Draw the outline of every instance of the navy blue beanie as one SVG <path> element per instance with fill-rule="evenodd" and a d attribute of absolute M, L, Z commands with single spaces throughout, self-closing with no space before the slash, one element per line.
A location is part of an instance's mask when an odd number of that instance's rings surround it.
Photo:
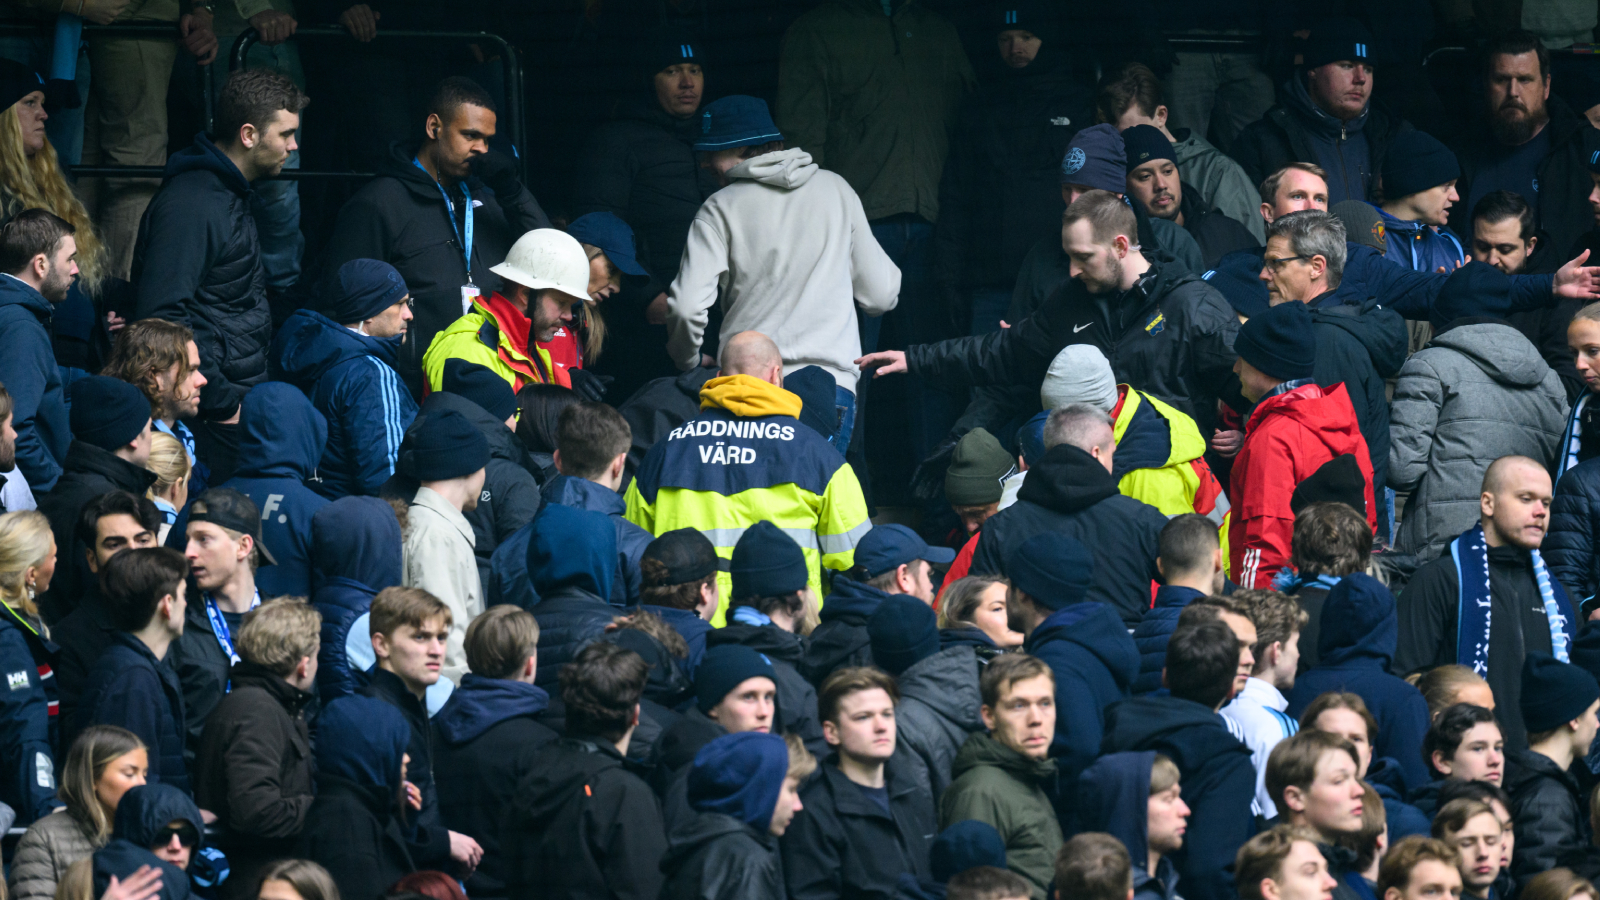
<path fill-rule="evenodd" d="M 1439 140 L 1424 131 L 1414 129 L 1398 133 L 1392 139 L 1382 167 L 1382 187 L 1385 198 L 1395 199 L 1418 193 L 1460 178 L 1461 171 L 1455 154 Z"/>
<path fill-rule="evenodd" d="M 1060 532 L 1046 531 L 1029 538 L 1011 553 L 1008 560 L 1008 572 L 1013 586 L 1029 595 L 1036 604 L 1050 610 L 1058 610 L 1081 601 L 1094 579 L 1095 561 L 1087 547 L 1079 541 Z"/>
<path fill-rule="evenodd" d="M 695 673 L 696 706 L 706 714 L 745 680 L 758 677 L 769 678 L 776 685 L 775 671 L 769 659 L 761 653 L 741 644 L 722 644 L 711 648 L 705 653 Z"/>
<path fill-rule="evenodd" d="M 763 520 L 746 529 L 735 545 L 730 562 L 731 600 L 742 600 L 747 598 L 783 596 L 804 589 L 808 584 L 809 570 L 802 550 L 794 540 L 769 521 Z"/>
<path fill-rule="evenodd" d="M 1156 127 L 1145 124 L 1140 124 L 1125 129 L 1121 134 L 1125 146 L 1126 158 L 1126 171 L 1131 172 L 1139 166 L 1155 159 L 1165 159 L 1176 163 L 1176 155 L 1171 141 Z"/>
<path fill-rule="evenodd" d="M 77 380 L 71 387 L 72 407 L 68 418 L 73 438 L 108 451 L 114 451 L 134 441 L 152 420 L 151 403 L 138 387 L 119 379 L 103 376 L 90 376 Z"/>
<path fill-rule="evenodd" d="M 488 367 L 459 358 L 450 358 L 444 363 L 441 387 L 443 391 L 459 395 L 479 405 L 498 421 L 504 421 L 517 413 L 518 409 L 515 393 L 508 382 Z"/>
<path fill-rule="evenodd" d="M 1520 707 L 1528 734 L 1537 734 L 1554 730 L 1579 717 L 1600 697 L 1600 685 L 1593 674 L 1575 664 L 1563 663 L 1546 653 L 1531 651 L 1526 655 L 1521 675 Z"/>
<path fill-rule="evenodd" d="M 826 438 L 832 438 L 838 433 L 837 380 L 820 366 L 810 365 L 801 368 L 783 377 L 783 388 L 800 397 L 802 401 L 802 410 L 798 420 Z"/>
<path fill-rule="evenodd" d="M 988 23 L 991 27 L 991 32 L 995 34 L 1010 30 L 1024 30 L 1045 41 L 1050 40 L 1055 34 L 1060 19 L 1051 4 L 1042 0 L 1002 0 L 990 9 Z"/>
<path fill-rule="evenodd" d="M 394 791 L 400 788 L 402 759 L 410 742 L 411 730 L 398 708 L 383 701 L 359 695 L 349 695 L 337 699 L 325 707 L 319 718 L 315 752 L 318 771 L 362 785 L 381 787 Z"/>
<path fill-rule="evenodd" d="M 1291 300 L 1272 307 L 1243 324 L 1238 332 L 1234 349 L 1242 359 L 1261 372 L 1280 381 L 1290 381 L 1311 377 L 1316 356 L 1316 343 L 1310 313 L 1304 303 Z"/>
<path fill-rule="evenodd" d="M 376 316 L 397 303 L 410 292 L 399 272 L 389 263 L 374 259 L 350 259 L 340 266 L 329 281 L 323 285 L 322 312 L 335 322 L 345 325 L 361 322 Z"/>
<path fill-rule="evenodd" d="M 442 481 L 469 475 L 486 467 L 490 459 L 489 441 L 477 427 L 458 411 L 445 410 L 418 415 L 407 432 L 402 445 L 397 468 L 404 474 L 423 482 Z"/>
<path fill-rule="evenodd" d="M 668 27 L 647 36 L 636 47 L 636 59 L 641 70 L 652 76 L 672 66 L 682 64 L 691 64 L 706 67 L 705 48 L 700 42 L 693 40 L 688 32 Z"/>
<path fill-rule="evenodd" d="M 868 618 L 867 629 L 874 663 L 896 677 L 920 661 L 940 651 L 940 639 L 936 614 L 928 604 L 913 596 L 904 594 L 890 594 Z"/>
<path fill-rule="evenodd" d="M 938 883 L 944 884 L 956 875 L 980 866 L 987 866 L 1004 869 L 1006 865 L 1006 849 L 1004 841 L 992 825 L 981 820 L 969 819 L 953 823 L 941 832 L 933 843 L 930 851 L 931 873 Z"/>
<path fill-rule="evenodd" d="M 1221 258 L 1214 268 L 1205 272 L 1201 277 L 1215 288 L 1238 314 L 1248 319 L 1261 315 L 1269 308 L 1269 292 L 1265 283 L 1259 277 L 1263 267 L 1262 257 L 1258 253 L 1249 251 L 1236 251 Z"/>
<path fill-rule="evenodd" d="M 1111 124 L 1098 124 L 1079 131 L 1072 139 L 1061 165 L 1060 183 L 1078 185 L 1119 194 L 1126 194 L 1126 149 L 1121 133 Z"/>
<path fill-rule="evenodd" d="M 525 561 L 530 581 L 540 598 L 563 588 L 577 588 L 609 602 L 617 565 L 616 526 L 609 516 L 603 513 L 547 502 L 534 518 Z"/>
<path fill-rule="evenodd" d="M 1330 17 L 1314 24 L 1305 43 L 1302 54 L 1302 68 L 1307 71 L 1333 62 L 1348 61 L 1373 64 L 1375 56 L 1371 34 L 1359 20 L 1351 17 Z"/>
<path fill-rule="evenodd" d="M 789 766 L 789 755 L 785 739 L 775 734 L 756 732 L 743 732 L 720 736 L 708 743 L 697 752 L 687 777 L 687 797 L 689 805 L 697 811 L 724 814 L 749 824 L 762 834 L 767 833 Z"/>
<path fill-rule="evenodd" d="M 1430 319 L 1436 331 L 1461 317 L 1503 317 L 1510 311 L 1512 284 L 1510 277 L 1493 265 L 1480 261 L 1473 261 L 1456 269 L 1441 287 L 1430 312 Z"/>

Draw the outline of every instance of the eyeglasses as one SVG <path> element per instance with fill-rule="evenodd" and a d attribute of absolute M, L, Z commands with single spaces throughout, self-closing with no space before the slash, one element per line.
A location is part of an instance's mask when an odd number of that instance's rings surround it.
<path fill-rule="evenodd" d="M 168 845 L 173 837 L 177 836 L 182 846 L 192 848 L 198 845 L 200 837 L 198 827 L 184 820 L 168 825 L 156 832 L 152 843 L 152 847 L 160 847 Z"/>
<path fill-rule="evenodd" d="M 1313 257 L 1301 255 L 1277 259 L 1269 258 L 1265 258 L 1263 262 L 1265 266 L 1271 268 L 1274 273 L 1280 271 L 1282 266 L 1288 262 L 1308 260 Z"/>

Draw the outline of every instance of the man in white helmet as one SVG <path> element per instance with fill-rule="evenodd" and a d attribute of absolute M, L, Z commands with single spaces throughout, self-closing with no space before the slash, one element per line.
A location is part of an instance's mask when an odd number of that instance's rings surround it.
<path fill-rule="evenodd" d="M 423 369 L 429 392 L 441 390 L 445 362 L 455 357 L 488 367 L 507 380 L 514 392 L 531 383 L 571 385 L 566 370 L 553 367 L 549 353 L 535 344 L 552 340 L 558 328 L 573 322 L 572 307 L 588 295 L 590 262 L 580 242 L 561 230 L 546 228 L 530 231 L 517 240 L 502 263 L 490 269 L 503 280 L 502 290 L 473 298 L 466 313 L 435 336 L 423 356 Z"/>

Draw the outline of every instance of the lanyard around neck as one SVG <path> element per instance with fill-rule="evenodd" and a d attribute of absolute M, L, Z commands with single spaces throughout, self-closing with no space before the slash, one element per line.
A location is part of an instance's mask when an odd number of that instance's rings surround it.
<path fill-rule="evenodd" d="M 454 214 L 454 204 L 443 185 L 430 175 L 446 204 L 447 215 L 458 243 L 463 247 L 468 283 L 472 284 L 471 267 L 471 258 L 474 228 L 472 199 L 466 181 L 461 183 L 465 204 L 463 217 L 465 234 L 463 239 L 462 228 L 457 225 Z M 413 163 L 420 170 L 427 171 L 418 158 L 414 157 Z"/>

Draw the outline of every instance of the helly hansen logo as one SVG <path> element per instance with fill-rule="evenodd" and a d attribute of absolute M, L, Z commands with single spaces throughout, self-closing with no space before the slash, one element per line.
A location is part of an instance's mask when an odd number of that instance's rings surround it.
<path fill-rule="evenodd" d="M 722 437 L 746 439 L 761 439 L 793 441 L 795 434 L 794 426 L 770 422 L 745 421 L 701 420 L 688 423 L 672 431 L 668 437 L 669 441 L 684 437 Z"/>
<path fill-rule="evenodd" d="M 29 687 L 29 679 L 26 670 L 6 674 L 9 689 L 12 691 L 25 690 Z"/>

